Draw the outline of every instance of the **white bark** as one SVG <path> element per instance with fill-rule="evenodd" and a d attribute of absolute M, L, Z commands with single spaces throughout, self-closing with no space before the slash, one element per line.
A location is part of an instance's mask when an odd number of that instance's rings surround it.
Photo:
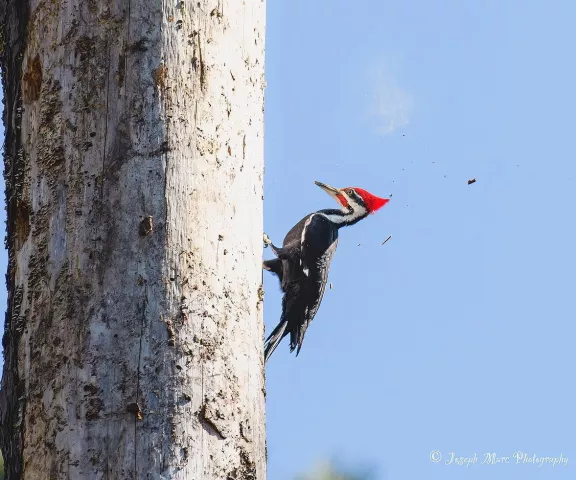
<path fill-rule="evenodd" d="M 162 1 L 158 0 L 2 0 L 8 2 L 3 65 L 7 123 L 6 164 L 10 266 L 8 275 L 9 301 L 5 338 L 6 358 L 2 389 L 2 443 L 10 478 L 131 479 L 265 479 L 264 387 L 261 304 L 264 48 L 265 1 L 261 0 Z"/>

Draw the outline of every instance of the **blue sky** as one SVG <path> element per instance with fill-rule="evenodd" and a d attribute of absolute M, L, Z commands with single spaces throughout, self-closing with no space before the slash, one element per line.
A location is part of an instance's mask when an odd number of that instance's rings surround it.
<path fill-rule="evenodd" d="M 381 196 L 393 195 L 391 202 L 375 215 L 342 232 L 329 278 L 334 288 L 328 291 L 296 360 L 283 342 L 267 366 L 267 411 L 269 479 L 288 480 L 324 458 L 334 456 L 351 465 L 373 466 L 379 479 L 538 479 L 573 478 L 576 466 L 574 364 L 575 217 L 576 159 L 575 153 L 576 67 L 574 60 L 576 3 L 520 1 L 433 2 L 403 1 L 286 0 L 268 3 L 267 44 L 265 231 L 278 244 L 291 226 L 308 212 L 332 206 L 331 199 L 312 183 L 318 180 L 338 186 L 359 186 Z M 481 465 L 485 452 L 511 457 L 517 450 L 540 456 L 568 456 L 567 468 L 523 464 Z M 275 278 L 266 273 L 265 319 L 269 330 L 279 320 L 281 295 Z M 432 450 L 464 456 L 478 455 L 479 463 L 466 468 L 429 461 Z"/>
<path fill-rule="evenodd" d="M 328 291 L 296 360 L 283 341 L 267 366 L 267 408 L 269 479 L 290 480 L 323 459 L 335 456 L 346 464 L 373 467 L 379 479 L 536 479 L 573 478 L 576 466 L 574 365 L 575 215 L 576 158 L 574 145 L 576 65 L 574 59 L 576 4 L 572 2 L 496 1 L 457 2 L 302 0 L 268 2 L 266 125 L 265 230 L 277 244 L 293 224 L 309 212 L 335 205 L 313 182 L 318 180 L 338 186 L 359 186 L 381 196 L 393 195 L 391 202 L 375 215 L 342 232 L 330 275 L 333 289 Z M 456 466 L 430 462 L 429 454 L 436 449 L 447 459 L 452 451 L 459 456 L 512 455 L 519 450 L 530 455 L 569 457 L 567 468 L 525 464 Z M 269 329 L 279 320 L 281 296 L 276 279 L 265 274 L 265 320 Z M 5 305 L 6 293 L 0 288 L 0 302 Z M 5 251 L 0 266 L 5 271 Z"/>

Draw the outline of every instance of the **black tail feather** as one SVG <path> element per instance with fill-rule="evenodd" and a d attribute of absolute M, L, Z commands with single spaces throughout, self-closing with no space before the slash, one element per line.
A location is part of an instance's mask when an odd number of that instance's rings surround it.
<path fill-rule="evenodd" d="M 285 292 L 282 301 L 282 315 L 279 323 L 267 339 L 265 343 L 265 361 L 267 361 L 282 339 L 290 333 L 290 353 L 296 349 L 298 354 L 302 345 L 304 334 L 308 324 L 305 318 L 307 308 L 305 302 L 306 298 L 301 292 L 301 285 L 297 282 L 293 282 L 286 285 Z"/>
<path fill-rule="evenodd" d="M 266 340 L 264 345 L 265 349 L 265 363 L 266 363 L 285 335 L 287 334 L 286 329 L 288 324 L 288 320 L 284 320 L 279 323 Z"/>
<path fill-rule="evenodd" d="M 290 332 L 291 336 L 290 343 L 290 352 L 296 351 L 296 357 L 298 356 L 303 344 L 304 337 L 307 326 L 307 324 L 299 324 L 301 323 L 295 325 L 295 328 Z"/>

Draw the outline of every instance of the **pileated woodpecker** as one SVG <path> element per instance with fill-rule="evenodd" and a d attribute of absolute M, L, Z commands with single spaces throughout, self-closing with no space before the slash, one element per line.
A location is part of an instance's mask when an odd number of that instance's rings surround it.
<path fill-rule="evenodd" d="M 286 235 L 281 248 L 274 246 L 265 233 L 264 242 L 270 246 L 277 258 L 263 262 L 263 268 L 272 272 L 278 276 L 284 296 L 282 302 L 282 313 L 280 322 L 265 341 L 265 362 L 268 360 L 282 339 L 290 333 L 290 352 L 296 351 L 296 357 L 301 349 L 306 330 L 317 312 L 324 294 L 328 276 L 329 267 L 337 245 L 339 228 L 356 223 L 384 206 L 390 200 L 375 196 L 365 190 L 354 187 L 338 189 L 319 182 L 314 182 L 339 203 L 342 209 L 324 209 L 308 215 L 298 222 Z"/>

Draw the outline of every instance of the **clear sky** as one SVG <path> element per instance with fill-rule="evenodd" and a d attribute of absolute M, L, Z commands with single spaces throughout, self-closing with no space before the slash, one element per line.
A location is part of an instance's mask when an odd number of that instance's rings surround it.
<path fill-rule="evenodd" d="M 378 480 L 448 479 L 535 479 L 576 478 L 576 392 L 574 386 L 576 258 L 575 250 L 576 124 L 575 2 L 565 1 L 493 1 L 276 0 L 268 2 L 267 47 L 265 230 L 277 244 L 294 223 L 311 211 L 336 205 L 313 183 L 316 179 L 339 187 L 359 186 L 381 196 L 393 195 L 391 202 L 375 215 L 343 231 L 329 277 L 333 284 L 309 330 L 299 357 L 290 356 L 284 340 L 267 366 L 267 419 L 270 480 L 290 480 L 319 461 L 335 456 L 346 464 L 373 467 Z M 268 330 L 279 320 L 281 295 L 276 279 L 265 273 L 265 317 Z M 531 457 L 568 457 L 568 467 L 517 463 L 513 455 L 520 451 Z M 451 454 L 479 459 L 469 467 L 444 464 Z M 485 453 L 511 457 L 508 464 L 482 465 Z M 429 459 L 433 450 L 444 456 L 437 464 Z M 2 251 L 1 270 L 6 270 L 6 254 Z M 5 290 L 0 288 L 0 303 L 5 306 Z"/>
<path fill-rule="evenodd" d="M 317 180 L 340 187 L 359 186 L 382 196 L 393 194 L 391 202 L 375 215 L 342 231 L 330 275 L 332 284 L 309 330 L 299 357 L 290 356 L 283 341 L 267 366 L 267 419 L 270 480 L 290 480 L 322 458 L 335 456 L 350 464 L 373 466 L 379 479 L 576 479 L 576 392 L 574 388 L 576 271 L 576 116 L 576 1 L 486 1 L 280 0 L 268 3 L 267 44 L 265 230 L 277 244 L 293 224 L 309 212 L 335 205 L 313 182 Z M 269 330 L 279 319 L 281 298 L 276 279 L 265 274 L 265 319 Z M 567 468 L 515 463 L 514 451 L 540 456 L 569 456 Z M 478 455 L 478 463 L 467 468 L 430 461 L 432 450 L 464 456 Z M 486 452 L 512 457 L 508 465 L 481 464 Z"/>

